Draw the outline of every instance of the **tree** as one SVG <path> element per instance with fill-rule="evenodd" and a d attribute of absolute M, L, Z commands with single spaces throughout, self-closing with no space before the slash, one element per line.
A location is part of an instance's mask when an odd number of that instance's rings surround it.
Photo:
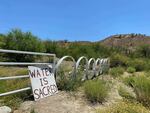
<path fill-rule="evenodd" d="M 25 32 L 25 33 L 18 29 L 14 29 L 8 33 L 4 39 L 4 43 L 3 48 L 5 49 L 16 50 L 27 51 L 40 52 L 44 52 L 45 50 L 44 43 L 43 45 L 42 41 L 35 36 L 31 34 L 33 33 L 29 32 Z M 34 59 L 34 57 L 30 55 L 18 54 L 8 54 L 5 56 L 7 56 L 9 60 L 18 61 L 33 61 Z"/>
<path fill-rule="evenodd" d="M 48 40 L 44 42 L 45 48 L 47 53 L 56 53 L 58 45 L 57 42 L 49 40 Z"/>
<path fill-rule="evenodd" d="M 0 34 L 0 48 L 2 48 L 4 44 L 4 40 L 5 36 L 6 35 Z"/>

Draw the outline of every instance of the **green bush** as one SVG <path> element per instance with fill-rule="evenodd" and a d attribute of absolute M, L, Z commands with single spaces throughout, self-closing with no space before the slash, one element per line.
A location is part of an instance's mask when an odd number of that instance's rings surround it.
<path fill-rule="evenodd" d="M 72 78 L 71 75 L 66 76 L 64 71 L 63 70 L 59 71 L 60 72 L 56 75 L 59 75 L 56 77 L 60 79 L 56 80 L 57 82 L 57 86 L 59 90 L 70 91 L 74 91 L 81 85 L 81 81 L 80 76 L 75 77 L 77 78 Z"/>
<path fill-rule="evenodd" d="M 110 59 L 110 67 L 114 67 L 123 66 L 127 66 L 127 63 L 129 58 L 123 55 L 119 54 L 113 54 Z"/>
<path fill-rule="evenodd" d="M 5 36 L 6 35 L 0 34 L 0 48 L 2 48 L 4 44 L 4 40 Z"/>
<path fill-rule="evenodd" d="M 137 56 L 141 57 L 150 58 L 150 45 L 146 44 L 142 44 L 144 45 L 139 46 L 136 51 L 137 55 Z"/>
<path fill-rule="evenodd" d="M 125 84 L 131 87 L 133 87 L 134 79 L 136 77 L 131 76 L 130 77 L 124 78 L 123 81 Z"/>
<path fill-rule="evenodd" d="M 47 53 L 56 53 L 56 49 L 58 48 L 58 45 L 56 41 L 55 41 L 48 40 L 44 42 L 45 48 Z"/>
<path fill-rule="evenodd" d="M 149 78 L 145 76 L 139 76 L 137 77 L 130 77 L 127 79 L 125 79 L 125 81 L 128 85 L 132 86 L 136 94 L 137 98 L 137 100 L 146 106 L 150 106 L 150 78 Z"/>
<path fill-rule="evenodd" d="M 144 71 L 149 72 L 150 70 L 150 60 L 148 59 L 143 59 L 145 63 L 144 69 L 145 67 Z"/>
<path fill-rule="evenodd" d="M 128 67 L 127 70 L 128 73 L 132 73 L 136 72 L 136 69 L 132 67 Z"/>
<path fill-rule="evenodd" d="M 84 85 L 84 88 L 85 94 L 87 98 L 88 99 L 92 102 L 98 102 L 102 103 L 105 99 L 105 97 L 106 97 L 108 92 L 108 88 L 105 83 L 104 81 L 100 80 L 88 80 L 90 81 L 86 81 Z"/>
<path fill-rule="evenodd" d="M 16 50 L 27 51 L 42 52 L 46 51 L 45 50 L 45 48 L 43 42 L 35 36 L 30 32 L 22 32 L 22 31 L 18 29 L 14 29 L 7 34 L 6 35 L 3 41 L 4 41 L 4 43 L 2 47 L 4 49 Z M 5 56 L 8 60 L 15 61 L 34 61 L 35 59 L 35 55 L 33 58 L 33 55 L 17 54 L 13 54 L 13 55 L 9 53 L 10 54 L 5 54 Z"/>
<path fill-rule="evenodd" d="M 127 64 L 128 64 L 129 67 L 132 67 L 136 69 L 136 71 L 142 71 L 146 69 L 146 62 L 144 60 L 140 59 L 131 59 L 133 60 L 129 60 Z"/>
<path fill-rule="evenodd" d="M 109 72 L 109 74 L 113 76 L 114 78 L 118 77 L 124 73 L 124 68 L 120 67 L 114 67 L 116 68 L 111 68 Z"/>
<path fill-rule="evenodd" d="M 122 101 L 124 102 L 119 102 L 119 103 L 109 107 L 110 108 L 106 108 L 101 110 L 97 110 L 97 112 L 95 113 L 149 113 L 150 111 L 146 108 L 140 104 L 138 103 L 134 103 L 127 101 Z"/>
<path fill-rule="evenodd" d="M 145 71 L 145 76 L 150 77 L 150 70 L 146 72 Z"/>

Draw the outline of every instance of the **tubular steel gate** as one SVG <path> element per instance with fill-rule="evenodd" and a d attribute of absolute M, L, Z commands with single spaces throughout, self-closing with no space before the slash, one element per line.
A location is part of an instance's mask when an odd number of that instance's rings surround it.
<path fill-rule="evenodd" d="M 41 63 L 25 62 L 0 62 L 0 66 L 25 66 L 42 65 L 49 65 L 49 64 L 53 65 L 53 73 L 55 73 L 55 77 L 57 77 L 57 73 L 58 69 L 64 60 L 69 59 L 73 61 L 73 67 L 72 76 L 74 79 L 77 75 L 76 73 L 78 72 L 79 66 L 84 59 L 85 63 L 84 68 L 84 73 L 82 79 L 82 81 L 89 79 L 91 79 L 103 73 L 104 70 L 108 70 L 109 68 L 109 60 L 108 58 L 102 59 L 98 58 L 95 60 L 94 58 L 90 58 L 89 60 L 84 56 L 80 57 L 77 61 L 76 63 L 75 59 L 71 56 L 65 56 L 58 60 L 57 64 L 56 61 L 56 55 L 54 54 L 45 53 L 33 52 L 24 51 L 8 50 L 0 49 L 0 53 L 5 53 L 20 54 L 33 55 L 44 56 L 53 57 L 53 61 L 51 64 L 50 62 L 44 63 L 45 62 Z M 28 90 L 32 89 L 30 88 L 32 87 L 28 87 L 24 88 L 16 90 L 3 93 L 0 94 L 0 97 L 12 94 L 17 93 Z M 0 81 L 5 80 L 19 79 L 24 78 L 29 78 L 29 75 L 19 75 L 19 76 L 1 77 L 0 76 Z"/>

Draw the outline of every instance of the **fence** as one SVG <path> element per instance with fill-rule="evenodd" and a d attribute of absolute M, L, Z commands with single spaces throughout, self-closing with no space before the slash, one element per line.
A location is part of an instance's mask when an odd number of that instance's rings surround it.
<path fill-rule="evenodd" d="M 82 80 L 91 79 L 103 73 L 104 70 L 109 68 L 109 59 L 106 58 L 104 59 L 97 58 L 96 61 L 94 58 L 90 58 L 89 60 L 84 56 L 80 57 L 76 62 L 75 59 L 71 56 L 65 56 L 58 60 L 58 62 L 56 62 L 56 55 L 54 54 L 44 53 L 34 52 L 20 51 L 12 50 L 8 50 L 0 49 L 0 53 L 5 53 L 20 54 L 35 55 L 39 55 L 44 56 L 53 57 L 53 59 L 52 63 L 48 62 L 47 63 L 41 62 L 43 63 L 33 62 L 35 63 L 31 62 L 0 62 L 0 66 L 17 66 L 24 65 L 22 66 L 36 65 L 49 65 L 49 64 L 53 65 L 53 73 L 55 73 L 55 77 L 57 78 L 57 72 L 60 66 L 66 59 L 70 59 L 73 63 L 72 78 L 75 78 L 77 75 L 77 71 L 78 73 L 79 66 L 84 59 L 85 63 L 84 70 L 85 73 L 83 75 Z M 2 93 L 1 92 L 0 97 L 12 94 L 17 93 L 28 90 L 32 89 L 30 88 L 32 87 L 28 87 L 24 88 L 8 92 Z M 22 79 L 20 78 L 29 78 L 29 75 L 20 75 L 18 76 L 4 77 L 0 77 L 0 81 L 3 80 Z M 91 75 L 93 76 L 90 76 Z"/>

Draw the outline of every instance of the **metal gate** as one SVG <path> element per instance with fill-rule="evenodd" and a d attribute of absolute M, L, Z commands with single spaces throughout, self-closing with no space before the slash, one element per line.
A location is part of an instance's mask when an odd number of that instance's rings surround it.
<path fill-rule="evenodd" d="M 0 49 L 0 53 L 4 53 L 21 54 L 34 55 L 45 56 L 52 57 L 53 59 L 51 63 L 49 62 L 43 63 L 45 62 L 39 62 L 41 63 L 36 62 L 32 63 L 34 62 L 0 62 L 0 66 L 25 66 L 42 65 L 49 65 L 49 64 L 53 65 L 53 73 L 55 73 L 55 77 L 57 77 L 57 71 L 59 67 L 65 59 L 71 59 L 73 61 L 73 65 L 72 76 L 74 78 L 76 77 L 76 73 L 78 70 L 81 60 L 85 60 L 85 68 L 84 70 L 85 74 L 83 74 L 82 80 L 85 81 L 83 80 L 91 79 L 101 74 L 102 74 L 104 69 L 109 69 L 109 59 L 107 58 L 103 59 L 97 58 L 98 59 L 90 58 L 88 61 L 88 58 L 84 56 L 80 57 L 77 61 L 76 63 L 75 59 L 71 56 L 65 56 L 58 60 L 58 62 L 56 62 L 56 55 L 54 54 L 45 53 L 33 52 L 24 51 L 8 50 Z M 0 97 L 12 94 L 17 93 L 24 91 L 30 90 L 32 88 L 30 87 L 25 87 L 27 88 L 18 89 L 16 90 L 3 93 L 0 94 Z M 4 77 L 0 77 L 0 81 L 5 80 L 20 79 L 25 78 L 29 78 L 29 75 L 20 75 L 18 76 Z M 91 69 L 90 67 L 91 65 Z"/>

